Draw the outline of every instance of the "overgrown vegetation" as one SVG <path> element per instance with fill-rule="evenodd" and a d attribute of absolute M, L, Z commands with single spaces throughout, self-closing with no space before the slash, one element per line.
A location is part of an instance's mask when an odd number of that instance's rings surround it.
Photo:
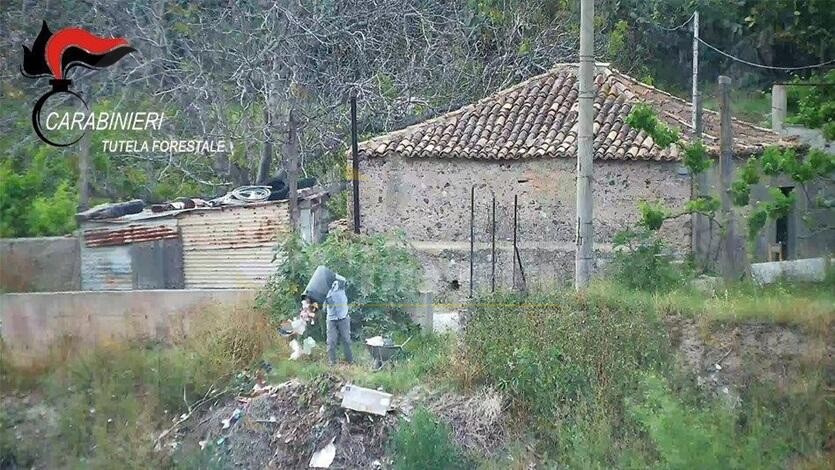
<path fill-rule="evenodd" d="M 347 292 L 350 305 L 349 313 L 352 323 L 352 334 L 356 337 L 369 337 L 378 334 L 391 334 L 409 327 L 411 323 L 406 310 L 415 303 L 422 278 L 422 269 L 410 251 L 403 237 L 365 236 L 345 233 L 330 236 L 321 244 L 305 244 L 299 237 L 291 238 L 279 248 L 277 255 L 283 259 L 279 270 L 260 297 L 261 302 L 269 308 L 275 320 L 280 321 L 298 314 L 300 296 L 317 266 L 324 265 L 349 280 Z M 324 321 L 317 321 L 318 329 L 317 339 L 322 339 L 324 332 Z"/>
<path fill-rule="evenodd" d="M 676 263 L 673 256 L 661 238 L 646 229 L 638 231 L 624 231 L 615 235 L 614 244 L 620 248 L 615 251 L 609 269 L 611 276 L 619 283 L 629 288 L 654 292 L 668 291 L 683 284 L 688 278 L 691 271 L 685 263 Z"/>
<path fill-rule="evenodd" d="M 451 439 L 449 428 L 425 409 L 419 408 L 413 415 L 410 420 L 402 422 L 391 440 L 391 449 L 394 456 L 393 468 L 400 470 L 412 470 L 435 469 L 446 470 L 463 469 L 468 467 L 461 450 L 457 448 Z"/>
<path fill-rule="evenodd" d="M 533 435 L 547 462 L 571 468 L 691 468 L 695 467 L 742 468 L 780 467 L 802 458 L 821 465 L 832 411 L 824 398 L 826 359 L 807 362 L 791 384 L 781 388 L 765 383 L 741 389 L 739 403 L 733 405 L 696 390 L 694 372 L 674 367 L 671 343 L 662 320 L 666 315 L 702 315 L 715 324 L 773 319 L 767 308 L 779 306 L 775 303 L 748 304 L 759 294 L 740 288 L 716 297 L 715 304 L 704 305 L 705 293 L 700 294 L 703 308 L 699 310 L 696 292 L 688 302 L 676 291 L 661 296 L 611 284 L 601 284 L 584 293 L 531 294 L 526 297 L 503 293 L 478 300 L 463 335 L 459 378 L 466 387 L 489 382 L 512 396 L 515 411 L 527 424 L 522 425 Z M 835 310 L 819 288 L 816 295 L 825 316 L 831 318 Z M 723 317 L 723 309 L 759 311 L 759 315 L 744 314 L 736 318 Z M 832 335 L 828 328 L 810 322 L 814 335 Z M 793 303 L 792 292 L 784 292 L 781 301 L 806 308 L 807 302 Z M 498 335 L 496 325 L 506 325 Z"/>
<path fill-rule="evenodd" d="M 154 468 L 166 464 L 166 453 L 154 452 L 154 440 L 159 432 L 184 413 L 188 413 L 205 399 L 238 392 L 234 386 L 252 387 L 235 381 L 236 374 L 259 358 L 272 341 L 274 335 L 265 315 L 247 308 L 239 308 L 229 312 L 205 311 L 188 336 L 183 336 L 172 345 L 132 344 L 101 346 L 84 353 L 64 364 L 58 364 L 41 380 L 46 402 L 57 412 L 55 435 L 44 436 L 50 443 L 49 447 L 26 441 L 12 442 L 12 456 L 19 461 L 26 456 L 50 467 L 133 468 Z M 6 451 L 12 430 L 4 426 L 0 433 L 0 441 Z M 13 370 L 5 369 L 3 380 L 3 390 L 8 386 Z"/>
<path fill-rule="evenodd" d="M 787 96 L 789 111 L 795 111 L 793 115 L 787 118 L 788 123 L 798 124 L 808 127 L 821 129 L 824 137 L 830 140 L 835 140 L 835 68 L 825 73 L 812 74 L 807 80 L 797 78 L 793 81 L 795 85 L 787 87 Z"/>

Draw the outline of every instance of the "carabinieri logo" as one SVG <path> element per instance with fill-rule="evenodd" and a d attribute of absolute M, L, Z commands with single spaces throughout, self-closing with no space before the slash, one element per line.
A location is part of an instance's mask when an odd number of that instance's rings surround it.
<path fill-rule="evenodd" d="M 97 36 L 82 28 L 70 27 L 62 29 L 53 34 L 44 21 L 40 32 L 30 49 L 24 46 L 24 54 L 21 72 L 24 76 L 31 78 L 51 76 L 52 89 L 37 100 L 32 112 L 32 125 L 39 138 L 48 144 L 59 147 L 69 146 L 81 140 L 82 135 L 69 142 L 56 142 L 46 137 L 42 131 L 40 115 L 44 105 L 52 96 L 63 95 L 67 98 L 80 100 L 85 109 L 89 109 L 85 100 L 77 93 L 71 90 L 72 80 L 67 79 L 67 72 L 74 67 L 79 66 L 90 69 L 101 69 L 113 65 L 126 55 L 135 51 L 124 38 L 106 38 Z"/>

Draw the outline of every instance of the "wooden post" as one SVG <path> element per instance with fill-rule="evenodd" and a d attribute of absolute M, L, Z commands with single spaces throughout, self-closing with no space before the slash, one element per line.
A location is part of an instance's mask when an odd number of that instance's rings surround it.
<path fill-rule="evenodd" d="M 731 197 L 729 192 L 734 173 L 733 150 L 733 139 L 731 121 L 730 99 L 731 79 L 726 76 L 719 76 L 718 82 L 719 88 L 720 130 L 720 191 L 724 230 L 722 253 L 721 272 L 726 281 L 737 280 L 741 272 L 739 259 L 735 217 L 731 202 Z"/>
<path fill-rule="evenodd" d="M 576 204 L 577 220 L 575 244 L 575 289 L 580 290 L 587 287 L 590 280 L 593 257 L 593 199 L 592 184 L 594 95 L 594 48 L 593 44 L 594 26 L 594 0 L 581 0 L 580 51 L 578 108 L 578 133 L 576 183 Z"/>

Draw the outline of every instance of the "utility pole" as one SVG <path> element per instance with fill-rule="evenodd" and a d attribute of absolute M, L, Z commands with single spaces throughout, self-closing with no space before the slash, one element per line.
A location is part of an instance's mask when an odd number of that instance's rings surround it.
<path fill-rule="evenodd" d="M 587 288 L 590 279 L 593 256 L 593 226 L 592 222 L 593 210 L 592 174 L 593 152 L 593 104 L 595 91 L 593 82 L 594 68 L 593 28 L 594 14 L 594 0 L 581 0 L 580 51 L 578 108 L 579 106 L 576 187 L 576 200 L 577 222 L 575 244 L 575 290 Z"/>
<path fill-rule="evenodd" d="M 693 134 L 694 138 L 701 138 L 701 108 L 700 95 L 698 87 L 699 57 L 699 13 L 697 9 L 693 16 L 693 30 L 692 53 L 692 116 Z"/>
<path fill-rule="evenodd" d="M 720 124 L 720 192 L 723 223 L 725 224 L 724 239 L 722 250 L 722 260 L 720 268 L 725 281 L 732 281 L 737 279 L 740 273 L 738 259 L 737 245 L 736 224 L 729 191 L 733 176 L 733 140 L 731 122 L 730 95 L 731 80 L 728 76 L 718 76 L 719 92 Z"/>
<path fill-rule="evenodd" d="M 702 106 L 698 83 L 699 71 L 699 13 L 697 9 L 693 14 L 692 63 L 692 141 L 700 140 L 702 136 Z M 703 262 L 709 258 L 710 254 L 705 252 L 703 239 L 706 235 L 710 238 L 710 234 L 705 231 L 710 230 L 708 217 L 694 212 L 691 217 L 691 249 L 696 261 L 697 265 L 701 266 Z M 691 196 L 695 198 L 704 195 L 708 184 L 706 171 L 691 176 Z"/>

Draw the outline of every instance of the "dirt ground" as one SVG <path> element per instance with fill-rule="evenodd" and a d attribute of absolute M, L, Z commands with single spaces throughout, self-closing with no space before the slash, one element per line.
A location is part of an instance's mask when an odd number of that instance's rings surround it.
<path fill-rule="evenodd" d="M 204 412 L 202 417 L 196 417 L 170 436 L 164 448 L 178 448 L 185 453 L 203 453 L 203 458 L 224 466 L 288 469 L 306 468 L 315 452 L 333 442 L 336 448 L 335 458 L 330 468 L 388 468 L 392 462 L 386 452 L 388 440 L 399 419 L 408 419 L 416 408 L 422 406 L 429 409 L 450 426 L 455 441 L 469 451 L 487 455 L 502 447 L 506 437 L 503 419 L 506 405 L 501 395 L 493 391 L 483 390 L 468 396 L 448 393 L 432 395 L 420 386 L 394 400 L 393 409 L 384 417 L 341 408 L 341 388 L 346 384 L 334 375 L 325 375 L 309 383 L 293 380 L 274 386 L 256 387 L 259 391 L 251 396 L 234 397 Z M 228 421 L 237 414 L 239 419 Z"/>
<path fill-rule="evenodd" d="M 733 403 L 737 399 L 739 390 L 758 383 L 770 383 L 784 390 L 790 388 L 805 366 L 822 363 L 826 365 L 828 378 L 835 377 L 833 331 L 823 335 L 811 334 L 798 327 L 770 324 L 745 324 L 726 327 L 705 327 L 692 319 L 672 316 L 667 318 L 666 322 L 672 342 L 678 353 L 678 359 L 683 369 L 694 373 L 700 386 Z"/>
<path fill-rule="evenodd" d="M 425 407 L 449 425 L 455 442 L 473 455 L 494 456 L 511 440 L 506 401 L 496 390 L 484 389 L 464 394 L 433 391 L 421 386 L 394 398 L 393 409 L 384 417 L 348 410 L 341 407 L 341 389 L 346 383 L 336 375 L 324 375 L 306 384 L 294 379 L 281 384 L 261 384 L 242 396 L 225 396 L 202 407 L 160 441 L 159 448 L 179 462 L 201 468 L 307 468 L 313 454 L 332 442 L 337 450 L 331 468 L 389 468 L 392 462 L 387 452 L 388 440 L 400 419 L 408 419 L 417 407 Z M 835 349 L 831 331 L 826 334 L 811 334 L 799 328 L 772 324 L 752 324 L 706 327 L 691 319 L 670 316 L 666 322 L 682 368 L 693 373 L 700 386 L 733 404 L 739 400 L 739 391 L 752 384 L 769 382 L 780 388 L 790 388 L 806 366 L 826 364 L 828 381 L 835 377 L 832 360 Z M 58 413 L 35 393 L 4 392 L 0 397 L 4 419 L 3 444 L 16 446 L 20 454 L 18 462 L 4 460 L 3 468 L 50 468 L 38 453 L 39 444 L 57 438 Z"/>

